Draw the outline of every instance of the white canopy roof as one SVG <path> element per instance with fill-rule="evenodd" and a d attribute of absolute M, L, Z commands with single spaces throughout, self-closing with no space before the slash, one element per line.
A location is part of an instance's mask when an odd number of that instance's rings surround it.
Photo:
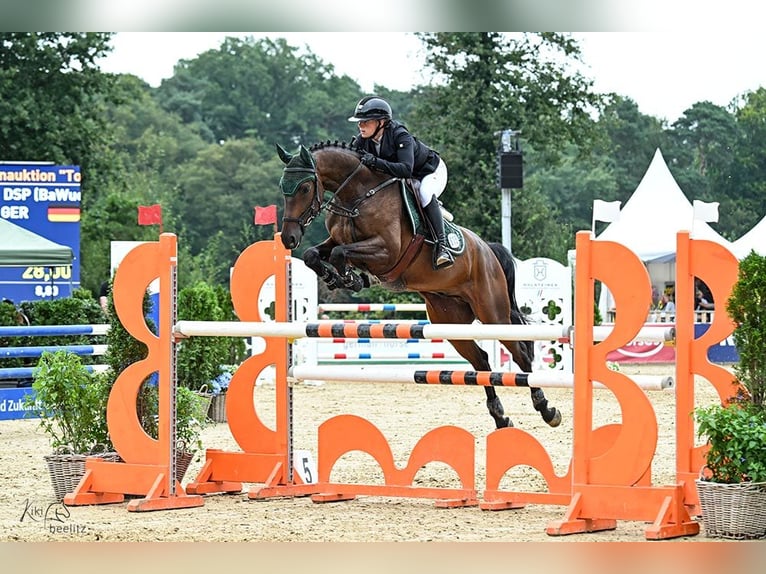
<path fill-rule="evenodd" d="M 761 255 L 766 255 L 766 217 L 764 217 L 749 231 L 731 244 L 733 253 L 737 256 L 738 259 L 742 259 L 748 255 L 752 249 Z"/>
<path fill-rule="evenodd" d="M 676 251 L 677 231 L 689 230 L 694 238 L 715 241 L 732 250 L 731 243 L 720 235 L 705 222 L 700 220 L 693 220 L 693 207 L 671 174 L 658 147 L 644 176 L 635 191 L 620 212 L 620 219 L 611 223 L 596 239 L 616 242 L 625 246 L 638 255 L 641 260 L 646 262 L 663 258 L 672 259 Z"/>

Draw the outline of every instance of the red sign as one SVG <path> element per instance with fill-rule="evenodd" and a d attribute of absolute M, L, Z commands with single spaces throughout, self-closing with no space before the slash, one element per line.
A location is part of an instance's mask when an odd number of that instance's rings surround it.
<path fill-rule="evenodd" d="M 671 344 L 663 342 L 645 341 L 637 341 L 635 340 L 624 346 L 612 351 L 607 354 L 607 360 L 613 362 L 649 362 L 658 363 L 675 362 L 675 347 Z M 643 328 L 651 328 L 655 327 L 659 329 L 666 330 L 670 325 L 667 323 L 657 323 L 655 324 L 645 324 Z"/>

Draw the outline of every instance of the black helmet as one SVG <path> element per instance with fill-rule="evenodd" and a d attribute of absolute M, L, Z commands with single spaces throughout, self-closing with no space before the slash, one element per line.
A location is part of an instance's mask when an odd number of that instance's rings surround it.
<path fill-rule="evenodd" d="M 354 115 L 347 120 L 353 122 L 374 119 L 392 119 L 392 110 L 390 105 L 383 99 L 377 96 L 366 96 L 360 100 L 356 106 Z"/>

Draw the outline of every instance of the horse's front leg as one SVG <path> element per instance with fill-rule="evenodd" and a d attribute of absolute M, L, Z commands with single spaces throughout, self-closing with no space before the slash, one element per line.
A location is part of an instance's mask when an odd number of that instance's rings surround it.
<path fill-rule="evenodd" d="M 329 238 L 322 243 L 307 249 L 304 253 L 303 260 L 307 267 L 313 271 L 327 285 L 329 289 L 333 290 L 344 286 L 342 279 L 333 266 L 328 263 L 327 260 L 331 251 L 336 244 Z"/>
<path fill-rule="evenodd" d="M 388 271 L 388 262 L 391 254 L 379 236 L 374 236 L 358 242 L 347 244 L 339 244 L 332 248 L 329 257 L 329 262 L 335 269 L 341 277 L 346 288 L 357 291 L 370 285 L 369 279 L 364 273 L 358 274 L 353 271 L 352 267 L 368 270 L 375 275 L 377 270 Z"/>

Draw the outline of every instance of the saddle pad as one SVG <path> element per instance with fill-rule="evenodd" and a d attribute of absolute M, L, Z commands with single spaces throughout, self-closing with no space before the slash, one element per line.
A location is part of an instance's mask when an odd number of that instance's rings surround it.
<path fill-rule="evenodd" d="M 407 189 L 404 181 L 400 181 L 400 188 L 405 209 L 414 233 L 422 235 L 426 238 L 426 242 L 432 244 L 434 243 L 428 223 L 423 222 L 413 193 Z M 448 250 L 455 255 L 462 254 L 465 249 L 465 240 L 462 230 L 452 222 L 444 220 L 444 224 Z"/>

